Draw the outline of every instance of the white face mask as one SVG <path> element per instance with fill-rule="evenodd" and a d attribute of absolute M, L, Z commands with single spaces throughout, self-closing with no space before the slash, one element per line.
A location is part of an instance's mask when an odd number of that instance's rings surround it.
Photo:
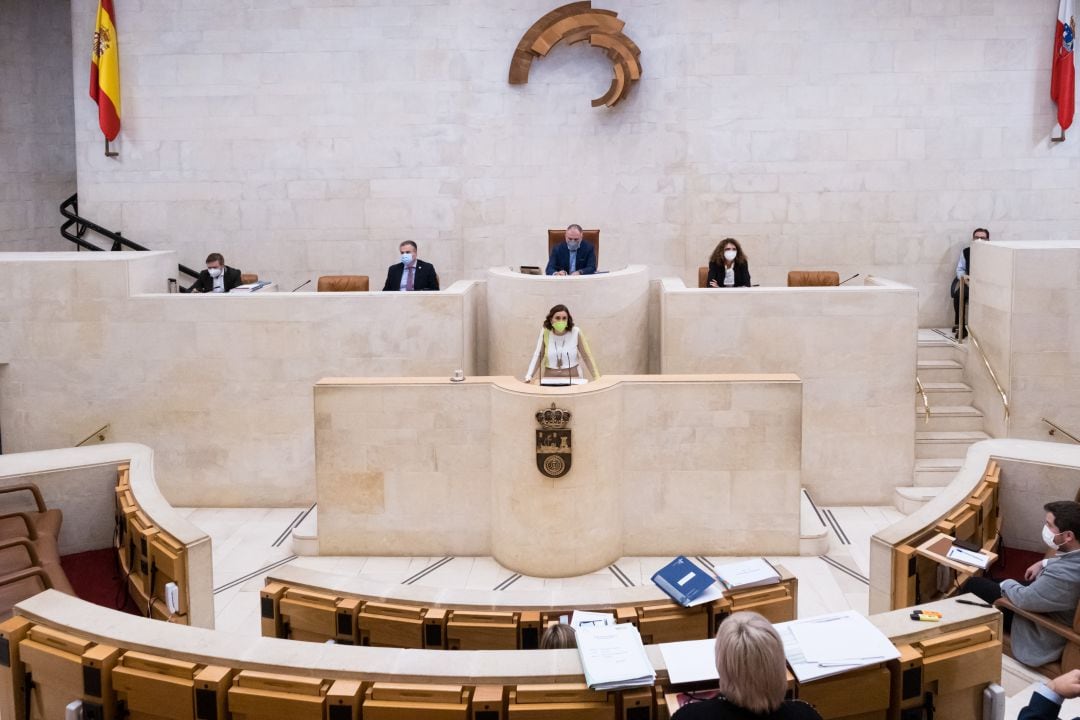
<path fill-rule="evenodd" d="M 410 253 L 401 253 L 401 261 L 403 265 L 407 266 L 411 264 L 413 260 L 413 255 Z"/>
<path fill-rule="evenodd" d="M 215 279 L 221 276 L 222 272 L 222 268 L 208 268 L 208 272 L 211 277 Z"/>
<path fill-rule="evenodd" d="M 1052 532 L 1048 526 L 1043 525 L 1042 530 L 1042 539 L 1047 546 L 1055 550 L 1059 549 L 1059 545 L 1054 542 L 1054 538 L 1058 536 Z"/>
<path fill-rule="evenodd" d="M 730 262 L 730 261 L 734 261 L 737 256 L 737 251 L 733 250 L 725 250 L 723 254 L 725 259 Z"/>

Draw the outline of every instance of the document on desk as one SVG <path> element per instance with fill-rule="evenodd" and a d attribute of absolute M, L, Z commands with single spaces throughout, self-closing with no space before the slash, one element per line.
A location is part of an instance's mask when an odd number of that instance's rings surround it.
<path fill-rule="evenodd" d="M 980 568 L 985 570 L 989 564 L 990 557 L 982 553 L 971 551 L 954 545 L 947 551 L 947 557 L 962 563 Z"/>
<path fill-rule="evenodd" d="M 763 558 L 756 558 L 745 561 L 720 565 L 715 567 L 714 571 L 721 583 L 728 589 L 751 588 L 775 584 L 781 582 L 781 576 L 774 566 Z"/>
<path fill-rule="evenodd" d="M 775 625 L 783 641 L 786 659 L 799 681 L 804 682 L 841 673 L 848 670 L 898 658 L 900 653 L 890 640 L 866 618 L 855 611 L 850 610 Z"/>
<path fill-rule="evenodd" d="M 670 680 L 670 685 L 676 685 L 714 680 L 718 680 L 715 657 L 715 641 L 711 639 L 661 643 L 660 648 Z"/>
<path fill-rule="evenodd" d="M 601 613 L 578 610 L 574 610 L 569 623 L 572 628 L 576 631 L 586 627 L 607 626 L 615 625 L 616 623 L 614 615 L 610 613 Z"/>
<path fill-rule="evenodd" d="M 655 681 L 655 671 L 646 654 L 637 628 L 628 622 L 609 626 L 582 627 L 576 634 L 578 649 L 587 683 L 590 688 L 597 690 L 609 690 L 652 685 Z"/>

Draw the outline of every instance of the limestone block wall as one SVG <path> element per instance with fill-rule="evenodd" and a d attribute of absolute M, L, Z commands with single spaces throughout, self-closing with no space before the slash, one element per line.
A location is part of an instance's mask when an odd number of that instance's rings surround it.
<path fill-rule="evenodd" d="M 993 242 L 977 248 L 973 261 L 974 268 L 971 322 L 1010 401 L 1011 412 L 1006 431 L 1010 437 L 1046 439 L 1048 427 L 1040 421 L 1045 416 L 1074 434 L 1080 433 L 1080 241 L 1049 241 L 1027 243 Z M 976 391 L 976 403 L 992 423 L 990 427 L 1001 436 L 1005 428 L 1001 401 L 975 351 L 969 347 L 966 373 Z"/>
<path fill-rule="evenodd" d="M 0 66 L 0 87 L 4 92 L 0 104 L 0 251 L 33 251 L 70 249 L 74 247 L 59 235 L 61 219 L 58 209 L 60 203 L 75 191 L 76 173 L 71 51 L 71 3 L 67 0 L 5 0 L 0 15 L 0 35 L 3 39 L 5 60 Z M 88 81 L 81 82 L 79 98 L 86 98 Z M 90 53 L 86 51 L 83 72 L 87 72 Z"/>
<path fill-rule="evenodd" d="M 327 373 L 372 376 L 451 375 L 458 367 L 471 375 L 477 371 L 474 337 L 476 308 L 483 300 L 475 283 L 463 282 L 440 293 L 297 293 L 203 296 L 165 294 L 166 278 L 175 275 L 176 254 L 171 252 L 135 253 L 0 253 L 0 370 L 0 425 L 5 453 L 71 446 L 105 423 L 111 424 L 110 439 L 145 443 L 156 450 L 158 486 L 174 505 L 261 506 L 306 505 L 314 500 L 312 384 Z"/>
<path fill-rule="evenodd" d="M 867 280 L 867 285 L 821 288 L 686 289 L 680 281 L 664 281 L 661 298 L 661 368 L 663 373 L 758 372 L 794 372 L 804 382 L 802 480 L 817 502 L 839 504 L 889 504 L 896 485 L 911 485 L 914 460 L 914 414 L 917 313 L 915 288 L 884 280 Z"/>
<path fill-rule="evenodd" d="M 320 554 L 416 555 L 441 554 L 492 555 L 503 565 L 528 575 L 555 577 L 592 572 L 624 555 L 667 553 L 721 555 L 798 554 L 802 386 L 794 374 L 767 375 L 611 376 L 575 389 L 526 386 L 509 377 L 475 377 L 458 384 L 439 378 L 327 378 L 315 387 L 315 412 Z M 571 412 L 573 460 L 568 474 L 558 479 L 547 478 L 536 469 L 535 413 L 553 403 Z"/>
<path fill-rule="evenodd" d="M 951 318 L 948 288 L 957 254 L 975 226 L 989 226 L 996 241 L 1068 238 L 1080 216 L 1075 196 L 1078 143 L 1048 144 L 1054 112 L 1048 93 L 1055 0 L 1016 2 L 839 2 L 835 0 L 625 0 L 616 8 L 642 53 L 643 77 L 626 101 L 610 112 L 588 106 L 610 84 L 610 62 L 586 45 L 557 49 L 533 66 L 528 85 L 511 87 L 505 81 L 511 53 L 524 29 L 553 6 L 549 1 L 424 3 L 378 0 L 362 3 L 128 3 L 119 9 L 125 124 L 118 160 L 105 160 L 85 86 L 95 0 L 71 0 L 78 179 L 83 207 L 93 218 L 155 248 L 172 249 L 190 266 L 217 249 L 237 265 L 291 286 L 318 274 L 345 271 L 380 276 L 403 238 L 415 239 L 446 282 L 479 277 L 492 265 L 542 264 L 545 228 L 576 222 L 603 229 L 602 266 L 647 265 L 653 278 L 676 276 L 691 284 L 716 243 L 729 234 L 744 241 L 756 283 L 779 285 L 790 268 L 826 268 L 889 277 L 918 287 L 921 325 L 946 324 Z"/>

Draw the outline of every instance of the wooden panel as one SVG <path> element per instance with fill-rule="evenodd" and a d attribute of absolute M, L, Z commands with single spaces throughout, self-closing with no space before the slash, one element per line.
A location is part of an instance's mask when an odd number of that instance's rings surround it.
<path fill-rule="evenodd" d="M 814 705 L 825 720 L 832 718 L 846 718 L 854 715 L 885 718 L 890 704 L 891 677 L 888 668 L 880 666 L 853 671 L 798 686 L 798 698 Z"/>
<path fill-rule="evenodd" d="M 417 718 L 436 720 L 468 720 L 470 693 L 468 689 L 455 685 L 375 683 L 366 691 L 363 706 L 364 720 L 410 720 Z"/>
<path fill-rule="evenodd" d="M 358 625 L 361 644 L 375 646 L 419 649 L 423 647 L 422 627 L 425 614 L 425 608 L 387 603 L 366 602 L 358 615 Z"/>
<path fill-rule="evenodd" d="M 452 610 L 449 615 L 446 625 L 447 648 L 451 649 L 474 650 L 512 650 L 518 648 L 519 632 L 518 628 L 519 614 L 515 612 L 500 612 Z"/>
<path fill-rule="evenodd" d="M 708 610 L 704 605 L 686 609 L 672 602 L 660 605 L 644 606 L 637 609 L 639 630 L 644 643 L 659 643 L 708 638 L 709 626 Z"/>

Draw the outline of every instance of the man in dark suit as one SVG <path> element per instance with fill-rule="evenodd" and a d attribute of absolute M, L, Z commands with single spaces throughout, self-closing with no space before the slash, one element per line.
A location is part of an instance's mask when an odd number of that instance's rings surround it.
<path fill-rule="evenodd" d="M 417 244 L 412 241 L 405 241 L 398 246 L 401 254 L 400 262 L 389 267 L 383 291 L 421 291 L 426 290 L 439 291 L 439 286 L 437 274 L 433 265 L 419 261 L 417 257 Z"/>
<path fill-rule="evenodd" d="M 1057 720 L 1064 700 L 1080 696 L 1080 670 L 1072 670 L 1036 688 L 1028 705 L 1019 712 L 1018 720 Z"/>
<path fill-rule="evenodd" d="M 595 251 L 591 244 L 582 239 L 582 229 L 580 225 L 572 224 L 567 229 L 564 242 L 552 249 L 546 271 L 547 275 L 563 276 L 572 275 L 588 275 L 596 272 L 596 258 Z"/>
<path fill-rule="evenodd" d="M 223 256 L 219 253 L 210 253 L 206 259 L 206 269 L 201 271 L 193 287 L 191 292 L 202 293 L 225 293 L 242 284 L 240 270 L 225 265 Z"/>

